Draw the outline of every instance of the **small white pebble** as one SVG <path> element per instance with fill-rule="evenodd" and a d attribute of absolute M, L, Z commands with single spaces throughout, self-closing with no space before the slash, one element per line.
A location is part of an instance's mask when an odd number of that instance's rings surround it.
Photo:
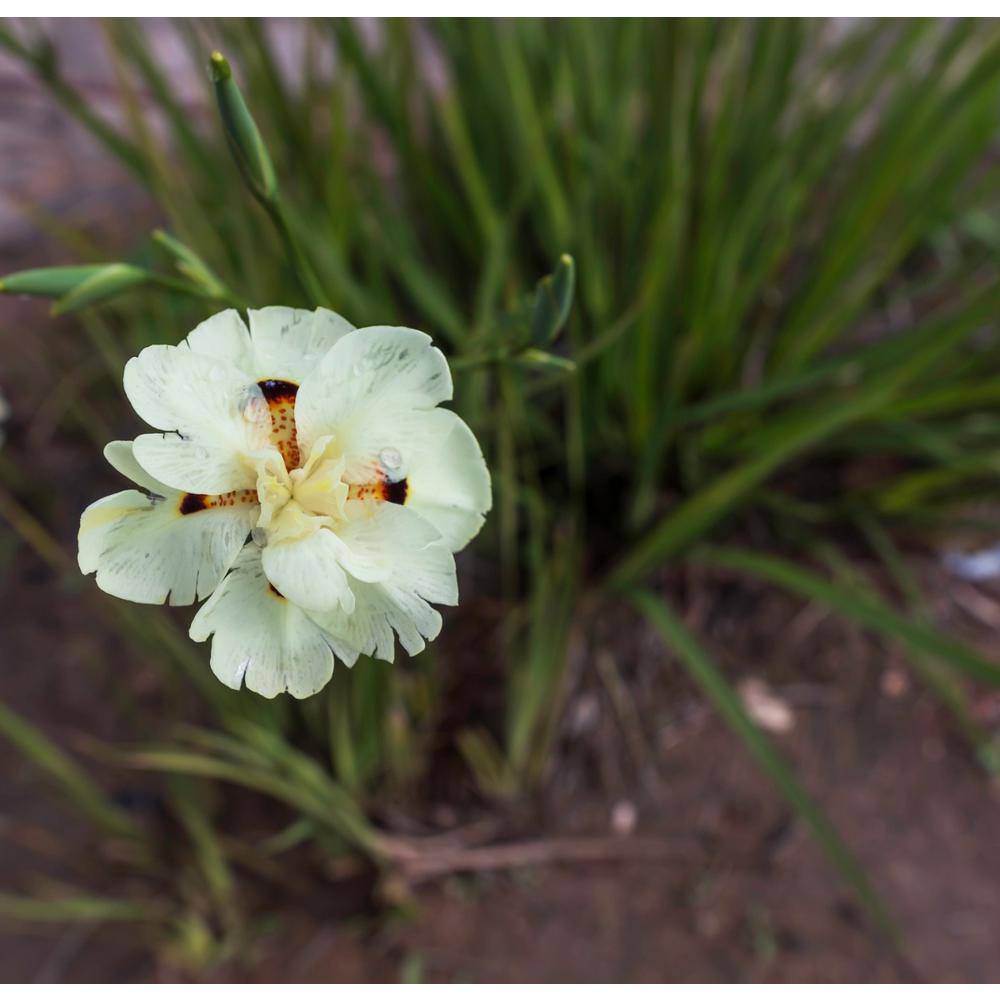
<path fill-rule="evenodd" d="M 627 836 L 634 832 L 637 824 L 638 814 L 634 803 L 628 800 L 621 800 L 614 804 L 611 813 L 611 829 L 616 835 Z"/>
<path fill-rule="evenodd" d="M 795 725 L 794 713 L 788 703 L 778 695 L 760 678 L 748 678 L 740 684 L 739 691 L 741 698 L 748 713 L 755 722 L 767 731 L 780 734 L 789 732 Z"/>
<path fill-rule="evenodd" d="M 569 720 L 569 729 L 574 736 L 581 736 L 593 730 L 598 720 L 600 713 L 600 707 L 597 699 L 592 693 L 585 693 L 574 701 L 568 714 Z"/>
<path fill-rule="evenodd" d="M 893 667 L 886 670 L 882 673 L 880 680 L 881 691 L 887 697 L 895 699 L 900 697 L 908 691 L 909 685 L 906 673 L 901 669 Z"/>

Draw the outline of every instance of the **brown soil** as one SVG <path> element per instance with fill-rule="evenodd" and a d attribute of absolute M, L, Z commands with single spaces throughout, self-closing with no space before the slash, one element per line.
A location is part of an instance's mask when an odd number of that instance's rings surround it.
<path fill-rule="evenodd" d="M 552 776 L 536 801 L 518 811 L 515 841 L 591 835 L 621 843 L 620 860 L 573 861 L 443 877 L 419 888 L 414 911 L 403 920 L 378 914 L 365 887 L 317 879 L 315 859 L 303 856 L 297 886 L 265 901 L 252 886 L 244 899 L 274 920 L 260 925 L 242 957 L 198 975 L 212 979 L 304 981 L 394 980 L 405 960 L 420 963 L 426 978 L 448 981 L 843 981 L 874 980 L 993 981 L 1000 973 L 994 933 L 1000 917 L 1000 859 L 992 847 L 1000 816 L 996 790 L 950 730 L 938 707 L 914 685 L 901 659 L 858 633 L 778 595 L 740 590 L 703 580 L 704 607 L 718 611 L 720 592 L 745 613 L 713 628 L 713 644 L 730 662 L 766 668 L 775 690 L 793 712 L 794 728 L 778 740 L 866 865 L 901 926 L 907 948 L 901 958 L 874 932 L 845 886 L 737 744 L 651 644 L 617 663 L 638 708 L 644 751 L 636 766 L 591 655 L 582 660 Z M 81 615 L 81 603 L 24 551 L 17 553 L 2 596 L 6 668 L 0 686 L 3 698 L 71 747 L 82 732 L 111 736 L 123 728 L 102 698 L 101 676 L 137 668 L 109 633 Z M 4 750 L 2 796 L 4 889 L 25 887 L 24 870 L 72 880 L 88 869 L 93 888 L 122 893 L 110 858 L 94 863 L 94 843 L 50 802 L 31 769 Z M 134 931 L 7 927 L 0 943 L 0 968 L 5 979 L 118 980 L 172 979 L 191 975 L 164 956 L 153 958 Z M 634 831 L 614 832 L 625 802 L 635 809 Z M 995 701 L 984 697 L 977 710 L 986 721 L 997 711 Z M 664 856 L 642 861 L 642 846 L 662 845 Z M 446 817 L 451 824 L 467 818 L 464 805 Z M 117 789 L 140 799 L 142 784 Z"/>

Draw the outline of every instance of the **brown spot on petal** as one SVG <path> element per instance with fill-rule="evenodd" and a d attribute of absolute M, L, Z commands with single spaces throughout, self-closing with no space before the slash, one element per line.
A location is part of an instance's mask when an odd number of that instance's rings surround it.
<path fill-rule="evenodd" d="M 182 494 L 178 509 L 183 516 L 207 510 L 231 507 L 239 505 L 258 503 L 257 491 L 250 489 L 245 489 L 218 495 L 207 495 L 190 493 Z"/>
<path fill-rule="evenodd" d="M 301 454 L 298 446 L 294 416 L 294 409 L 298 386 L 288 381 L 273 379 L 265 379 L 257 383 L 268 405 L 271 418 L 271 440 L 281 454 L 287 468 L 291 470 L 301 466 Z"/>
<path fill-rule="evenodd" d="M 181 498 L 179 508 L 181 515 L 188 515 L 206 509 L 208 506 L 209 497 L 201 494 L 186 493 Z"/>
<path fill-rule="evenodd" d="M 260 380 L 258 385 L 269 405 L 275 402 L 285 400 L 293 401 L 298 391 L 298 385 L 287 381 L 272 379 Z"/>
<path fill-rule="evenodd" d="M 404 478 L 394 482 L 385 482 L 384 487 L 385 499 L 389 502 L 404 505 L 408 495 L 408 480 Z"/>
<path fill-rule="evenodd" d="M 383 476 L 372 482 L 360 484 L 351 484 L 349 488 L 349 499 L 371 499 L 398 504 L 405 504 L 409 491 L 408 480 L 404 478 L 393 482 Z"/>

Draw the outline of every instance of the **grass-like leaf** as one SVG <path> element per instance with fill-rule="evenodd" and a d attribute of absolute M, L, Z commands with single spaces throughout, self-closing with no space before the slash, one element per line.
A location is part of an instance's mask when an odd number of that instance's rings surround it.
<path fill-rule="evenodd" d="M 150 907 L 145 904 L 103 897 L 81 896 L 47 899 L 0 892 L 0 918 L 23 922 L 68 923 L 142 922 L 152 919 Z"/>
<path fill-rule="evenodd" d="M 852 887 L 875 924 L 895 942 L 899 940 L 898 931 L 888 910 L 880 898 L 863 866 L 844 842 L 825 812 L 800 783 L 789 765 L 747 713 L 735 691 L 696 639 L 660 598 L 648 591 L 635 591 L 630 598 L 660 634 L 664 642 L 719 713 L 726 724 L 741 740 L 745 749 L 756 761 L 791 807 L 798 818 L 812 833 L 834 866 Z"/>
<path fill-rule="evenodd" d="M 814 573 L 786 560 L 763 554 L 734 548 L 704 547 L 692 552 L 692 558 L 705 564 L 725 568 L 766 581 L 820 603 L 834 611 L 888 638 L 900 641 L 917 654 L 934 656 L 969 677 L 994 685 L 1000 685 L 1000 666 L 979 653 L 918 620 L 901 615 L 872 595 L 831 583 Z"/>
<path fill-rule="evenodd" d="M 36 727 L 0 703 L 0 735 L 56 785 L 69 802 L 99 829 L 118 836 L 136 837 L 140 832 L 127 814 L 117 807 L 85 770 L 69 757 Z"/>

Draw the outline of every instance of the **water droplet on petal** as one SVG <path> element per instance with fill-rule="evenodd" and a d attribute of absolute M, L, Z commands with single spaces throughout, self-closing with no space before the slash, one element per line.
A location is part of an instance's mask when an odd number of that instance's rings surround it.
<path fill-rule="evenodd" d="M 393 447 L 388 447 L 382 449 L 379 453 L 379 460 L 384 470 L 390 475 L 399 471 L 402 466 L 402 457 L 399 451 Z"/>
<path fill-rule="evenodd" d="M 269 410 L 267 402 L 259 389 L 254 385 L 245 394 L 242 404 L 241 412 L 244 420 L 249 423 L 260 423 L 269 416 Z"/>

